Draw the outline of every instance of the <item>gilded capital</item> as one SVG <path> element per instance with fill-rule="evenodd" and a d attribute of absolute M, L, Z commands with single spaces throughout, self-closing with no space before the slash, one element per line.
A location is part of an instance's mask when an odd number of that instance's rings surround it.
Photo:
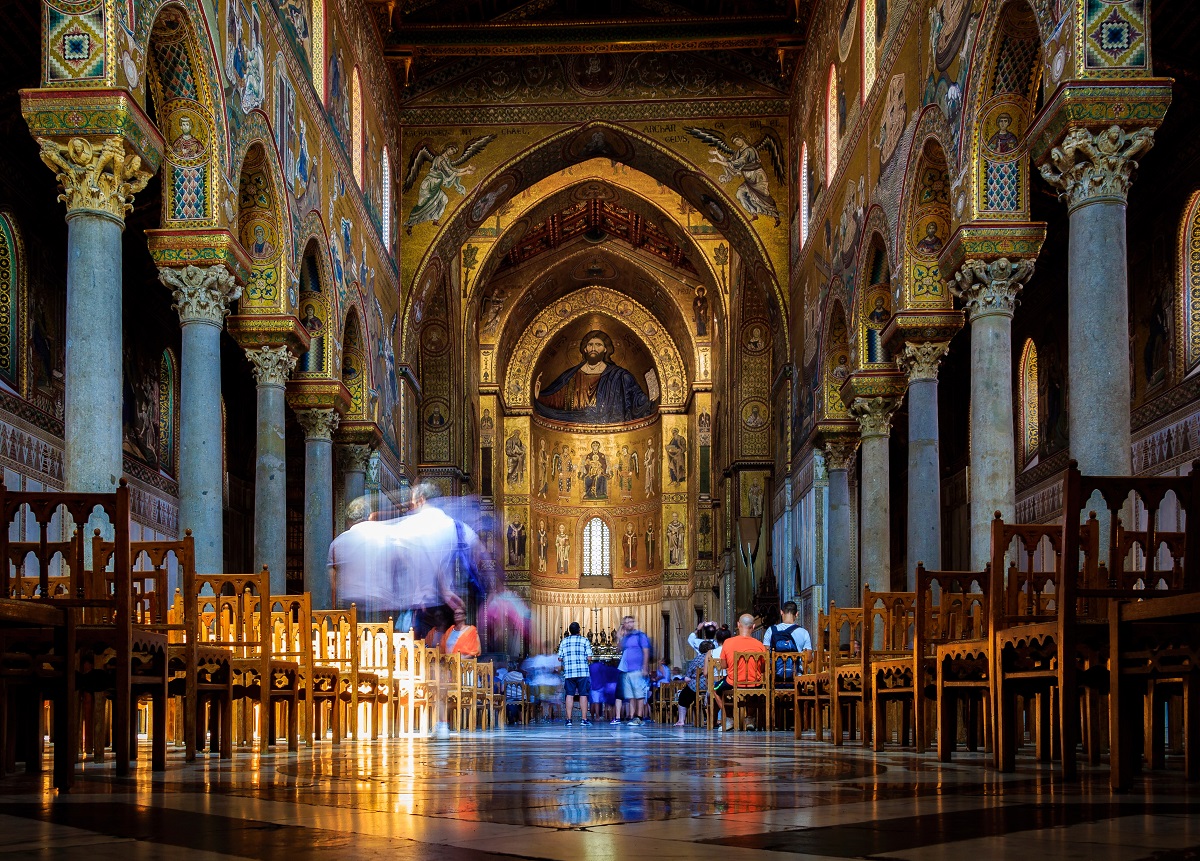
<path fill-rule="evenodd" d="M 892 418 L 899 404 L 899 399 L 879 397 L 872 398 L 857 398 L 850 407 L 851 414 L 857 419 L 863 439 L 885 437 L 890 435 Z"/>
<path fill-rule="evenodd" d="M 1152 148 L 1154 141 L 1154 129 L 1147 127 L 1128 132 L 1116 125 L 1095 132 L 1080 126 L 1069 130 L 1059 145 L 1052 148 L 1047 156 L 1048 161 L 1038 165 L 1041 173 L 1048 183 L 1059 191 L 1059 197 L 1067 202 L 1069 210 L 1097 200 L 1107 200 L 1125 203 L 1140 156 Z"/>
<path fill-rule="evenodd" d="M 220 327 L 229 311 L 229 303 L 240 297 L 242 291 L 232 273 L 222 265 L 202 267 L 189 264 L 181 269 L 159 266 L 159 277 L 161 282 L 172 291 L 173 307 L 179 313 L 181 322 L 185 325 L 192 322 L 206 322 Z"/>
<path fill-rule="evenodd" d="M 272 386 L 283 387 L 297 363 L 297 358 L 287 346 L 272 347 L 264 345 L 258 348 L 250 348 L 245 351 L 252 366 L 256 382 L 259 386 Z"/>
<path fill-rule="evenodd" d="M 993 260 L 966 260 L 954 274 L 954 282 L 949 286 L 953 294 L 964 302 L 970 320 L 996 314 L 1012 317 L 1018 300 L 1019 293 L 1034 271 L 1035 260 L 1029 259 L 1011 260 L 1003 257 Z"/>
<path fill-rule="evenodd" d="M 857 437 L 847 435 L 824 439 L 824 456 L 828 470 L 849 470 L 853 465 L 859 442 Z"/>
<path fill-rule="evenodd" d="M 337 452 L 337 459 L 343 471 L 350 472 L 365 472 L 369 464 L 370 458 L 374 450 L 372 446 L 355 444 L 338 445 Z"/>
<path fill-rule="evenodd" d="M 941 359 L 948 353 L 949 342 L 905 342 L 902 352 L 897 356 L 897 365 L 906 375 L 910 381 L 921 380 L 936 380 Z"/>
<path fill-rule="evenodd" d="M 37 138 L 42 161 L 55 173 L 62 190 L 58 199 L 66 204 L 68 212 L 87 211 L 101 213 L 123 222 L 125 214 L 132 209 L 133 196 L 145 188 L 153 172 L 145 168 L 139 155 L 127 151 L 125 139 L 115 135 L 104 139 L 103 144 L 96 144 L 84 138 L 74 137 L 64 144 L 42 137 Z"/>
<path fill-rule="evenodd" d="M 296 411 L 297 418 L 304 430 L 307 440 L 330 440 L 340 421 L 340 416 L 337 411 L 331 408 L 319 408 Z"/>

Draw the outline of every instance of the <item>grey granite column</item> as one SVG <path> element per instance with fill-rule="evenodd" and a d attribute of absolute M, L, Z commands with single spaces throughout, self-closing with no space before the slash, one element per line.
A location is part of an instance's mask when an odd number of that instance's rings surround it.
<path fill-rule="evenodd" d="M 964 301 L 971 329 L 971 352 L 969 490 L 971 533 L 971 569 L 980 570 L 990 561 L 990 523 L 996 510 L 1010 523 L 1015 513 L 1015 454 L 1013 410 L 1011 325 L 1018 294 L 1033 272 L 1034 261 L 1000 258 L 992 261 L 968 260 L 955 275 L 954 293 Z"/>
<path fill-rule="evenodd" d="M 915 589 L 915 570 L 919 562 L 931 570 L 941 569 L 941 521 L 942 515 L 938 407 L 938 367 L 949 346 L 944 342 L 908 343 L 897 361 L 908 377 L 908 442 L 907 569 L 907 590 Z"/>
<path fill-rule="evenodd" d="M 198 267 L 189 265 L 180 270 L 160 266 L 159 278 L 170 289 L 182 324 L 180 408 L 179 525 L 180 534 L 190 528 L 195 544 L 195 565 L 197 573 L 212 574 L 224 571 L 223 540 L 223 457 L 222 446 L 220 334 L 229 303 L 240 296 L 241 290 L 232 274 L 222 266 Z"/>
<path fill-rule="evenodd" d="M 257 386 L 257 437 L 255 483 L 254 553 L 256 570 L 267 564 L 270 571 L 271 592 L 283 595 L 286 591 L 286 415 L 285 384 L 296 363 L 297 359 L 286 346 L 274 347 L 264 346 L 245 350 L 253 367 Z"/>
<path fill-rule="evenodd" d="M 861 433 L 861 515 L 860 530 L 861 562 L 860 566 L 862 585 L 869 586 L 874 591 L 890 591 L 890 482 L 889 439 L 891 423 L 898 401 L 881 397 L 855 399 L 850 411 L 859 422 Z M 860 595 L 854 606 L 862 604 Z"/>
<path fill-rule="evenodd" d="M 1130 375 L 1126 219 L 1127 195 L 1137 163 L 1136 158 L 1153 146 L 1154 130 L 1145 128 L 1129 133 L 1115 125 L 1096 133 L 1080 127 L 1070 130 L 1050 155 L 1050 164 L 1041 165 L 1041 173 L 1068 203 L 1070 218 L 1068 280 L 1068 312 L 1070 452 L 1084 474 L 1121 475 L 1131 474 L 1130 425 Z"/>
<path fill-rule="evenodd" d="M 337 455 L 343 478 L 343 497 L 346 513 L 346 528 L 366 518 L 371 512 L 369 500 L 366 499 L 366 472 L 373 449 L 369 445 L 351 444 L 338 445 Z"/>
<path fill-rule="evenodd" d="M 64 448 L 65 452 L 65 491 L 114 493 L 123 472 L 122 436 L 123 377 L 122 354 L 122 237 L 125 213 L 132 208 L 132 196 L 144 188 L 150 177 L 137 155 L 127 155 L 123 138 L 110 136 L 102 144 L 75 137 L 65 144 L 38 137 L 42 161 L 54 172 L 62 190 L 60 199 L 66 203 L 68 228 L 67 259 Z"/>
<path fill-rule="evenodd" d="M 304 409 L 296 414 L 305 431 L 306 445 L 304 510 L 304 588 L 311 593 L 313 609 L 333 609 L 333 599 L 328 564 L 329 547 L 333 539 L 333 453 L 332 434 L 336 429 L 340 418 L 335 409 Z"/>
<path fill-rule="evenodd" d="M 857 578 L 852 570 L 852 556 L 851 511 L 848 473 L 855 463 L 858 440 L 849 436 L 824 441 L 824 450 L 828 473 L 828 489 L 829 499 L 827 591 L 828 600 L 844 607 L 857 606 L 861 599 Z"/>

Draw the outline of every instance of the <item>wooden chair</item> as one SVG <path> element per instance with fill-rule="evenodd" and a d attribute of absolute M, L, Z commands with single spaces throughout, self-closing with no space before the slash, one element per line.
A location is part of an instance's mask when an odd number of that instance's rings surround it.
<path fill-rule="evenodd" d="M 922 723 L 923 714 L 916 708 L 916 690 L 925 685 L 927 674 L 932 682 L 932 661 L 926 662 L 916 658 L 918 629 L 915 592 L 873 592 L 866 586 L 863 595 L 864 628 L 863 639 L 863 685 L 864 710 L 869 722 L 864 726 L 863 739 L 865 745 L 869 735 L 875 751 L 882 751 L 891 734 L 887 716 L 891 704 L 903 714 L 897 736 L 901 745 L 907 745 L 911 726 L 914 747 L 918 746 L 916 727 Z"/>
<path fill-rule="evenodd" d="M 396 663 L 397 645 L 393 621 L 390 617 L 386 622 L 357 622 L 358 656 L 358 670 L 360 681 L 366 679 L 366 687 L 361 683 L 357 691 L 358 705 L 354 719 L 355 730 L 362 725 L 362 708 L 369 707 L 371 717 L 370 738 L 379 738 L 385 727 L 389 737 L 396 737 L 398 731 L 397 714 L 398 669 Z M 369 685 L 373 678 L 373 690 Z"/>
<path fill-rule="evenodd" d="M 315 736 L 322 739 L 324 735 L 324 713 L 328 710 L 333 745 L 338 745 L 347 734 L 357 738 L 359 646 L 356 606 L 352 605 L 348 610 L 311 610 L 312 651 L 314 663 L 337 670 L 337 685 L 330 691 L 315 686 L 313 693 Z"/>
<path fill-rule="evenodd" d="M 726 678 L 726 672 L 720 661 L 713 657 L 713 653 L 709 652 L 702 672 L 704 677 L 704 694 L 706 702 L 706 711 L 705 727 L 711 731 L 717 724 L 717 720 L 720 713 L 716 699 L 715 689 L 718 684 Z"/>
<path fill-rule="evenodd" d="M 844 731 L 848 732 L 851 739 L 863 728 L 865 721 L 865 704 L 864 689 L 866 678 L 862 645 L 863 639 L 864 613 L 862 608 L 839 608 L 831 600 L 829 614 L 830 636 L 829 642 L 830 668 L 830 705 L 833 741 L 836 746 L 842 746 Z"/>
<path fill-rule="evenodd" d="M 920 641 L 926 660 L 931 653 L 936 670 L 934 691 L 937 719 L 936 741 L 939 761 L 950 762 L 957 741 L 959 707 L 963 709 L 968 749 L 977 750 L 980 727 L 986 743 L 990 743 L 992 699 L 990 621 L 990 565 L 981 572 L 942 571 L 930 570 L 919 564 L 916 569 L 917 619 L 923 619 Z M 928 685 L 917 689 L 918 712 L 923 712 Z M 919 737 L 917 750 L 924 751 L 927 737 Z"/>
<path fill-rule="evenodd" d="M 729 661 L 730 668 L 726 676 L 728 687 L 723 696 L 737 732 L 745 729 L 744 710 L 748 700 L 763 700 L 764 719 L 762 725 L 765 730 L 772 726 L 772 693 L 773 669 L 770 652 L 734 652 Z"/>
<path fill-rule="evenodd" d="M 439 677 L 441 681 L 441 695 L 445 701 L 448 717 L 453 711 L 458 730 L 469 729 L 474 731 L 476 686 L 475 675 L 475 658 L 456 653 L 440 656 L 441 670 Z"/>
<path fill-rule="evenodd" d="M 502 696 L 497 693 L 495 683 L 495 667 L 493 662 L 475 662 L 475 680 L 476 686 L 474 704 L 478 719 L 475 725 L 483 729 L 491 729 L 503 724 L 505 710 L 502 701 Z M 585 701 L 584 706 L 586 711 L 587 704 Z"/>
<path fill-rule="evenodd" d="M 316 663 L 313 650 L 311 596 L 308 592 L 297 594 L 272 596 L 270 604 L 272 662 L 293 663 L 299 667 L 294 694 L 284 682 L 288 674 L 275 672 L 273 687 L 279 687 L 278 697 L 272 690 L 272 696 L 288 709 L 288 733 L 289 749 L 294 750 L 295 739 L 303 737 L 310 748 L 315 740 L 315 720 L 317 699 L 328 701 L 336 698 L 340 688 L 340 678 L 337 668 Z M 264 726 L 274 735 L 273 722 L 277 709 L 273 707 Z"/>
<path fill-rule="evenodd" d="M 816 740 L 824 741 L 824 727 L 832 724 L 824 722 L 824 716 L 830 711 L 830 617 L 823 611 L 819 611 L 814 648 L 803 660 L 804 673 L 797 678 L 794 692 L 796 717 L 794 736 L 798 740 L 805 729 L 813 729 Z"/>

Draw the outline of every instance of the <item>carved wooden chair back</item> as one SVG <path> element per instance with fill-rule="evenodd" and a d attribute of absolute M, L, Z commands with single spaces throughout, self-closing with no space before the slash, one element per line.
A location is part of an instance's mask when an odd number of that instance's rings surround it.
<path fill-rule="evenodd" d="M 919 563 L 916 570 L 915 615 L 919 626 L 917 639 L 925 656 L 932 657 L 938 645 L 956 641 L 980 639 L 987 637 L 989 619 L 988 610 L 991 566 L 985 566 L 984 571 L 944 571 L 927 569 Z"/>

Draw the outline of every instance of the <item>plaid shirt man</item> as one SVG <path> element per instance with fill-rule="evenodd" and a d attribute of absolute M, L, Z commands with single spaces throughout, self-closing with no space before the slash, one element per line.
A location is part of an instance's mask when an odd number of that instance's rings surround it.
<path fill-rule="evenodd" d="M 569 635 L 561 641 L 558 651 L 558 656 L 562 662 L 564 671 L 564 678 L 581 678 L 590 676 L 589 661 L 593 654 L 592 646 L 589 640 L 581 635 Z"/>

